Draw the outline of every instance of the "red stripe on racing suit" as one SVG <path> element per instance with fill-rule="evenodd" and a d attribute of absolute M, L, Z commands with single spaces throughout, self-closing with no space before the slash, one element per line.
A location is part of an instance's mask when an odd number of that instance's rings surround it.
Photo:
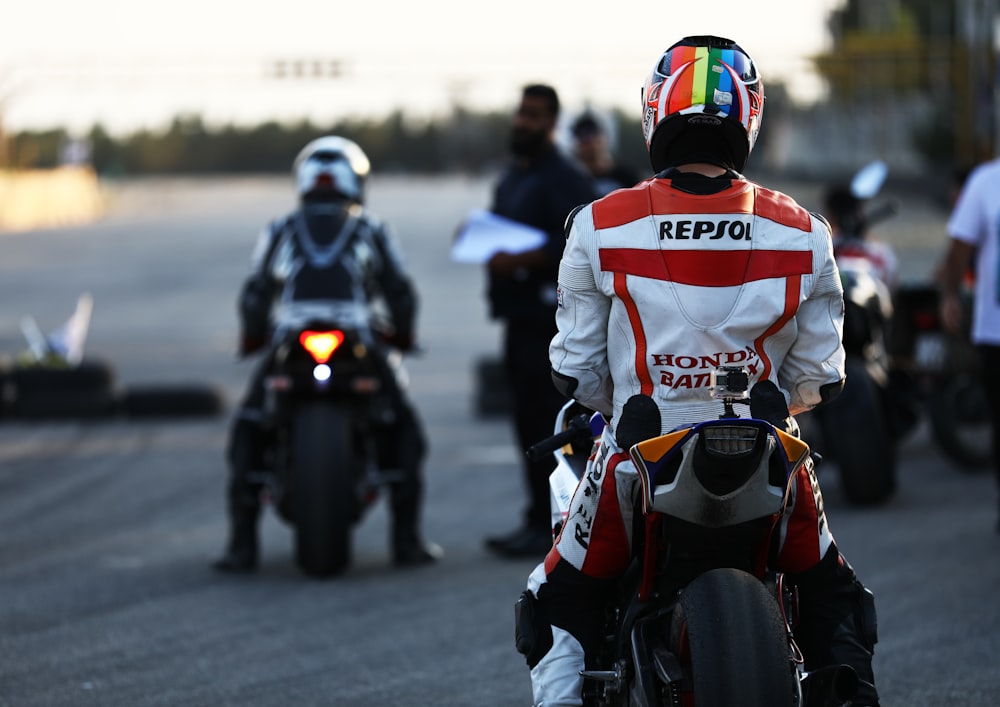
<path fill-rule="evenodd" d="M 653 385 L 650 373 L 645 363 L 647 351 L 646 346 L 646 339 L 637 307 L 628 290 L 626 274 L 622 272 L 616 272 L 614 278 L 614 288 L 617 295 L 622 301 L 628 313 L 628 317 L 632 328 L 636 351 L 635 356 L 636 373 L 641 385 L 640 391 L 645 395 L 652 395 Z"/>

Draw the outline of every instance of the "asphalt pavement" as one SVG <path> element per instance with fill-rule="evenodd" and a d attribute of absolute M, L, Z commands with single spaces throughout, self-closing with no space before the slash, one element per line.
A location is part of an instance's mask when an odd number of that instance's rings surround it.
<path fill-rule="evenodd" d="M 355 562 L 345 575 L 329 582 L 306 579 L 292 563 L 291 531 L 269 511 L 262 524 L 263 553 L 260 571 L 249 577 L 221 576 L 209 570 L 225 539 L 223 454 L 228 416 L 194 419 L 0 422 L 0 707 L 120 705 L 530 705 L 528 671 L 513 646 L 513 604 L 535 561 L 503 561 L 486 553 L 482 540 L 516 526 L 524 499 L 510 427 L 503 418 L 479 418 L 474 411 L 474 362 L 499 350 L 499 330 L 487 317 L 480 269 L 448 261 L 453 231 L 468 209 L 488 205 L 490 177 L 373 178 L 369 202 L 395 229 L 421 292 L 420 336 L 423 353 L 408 359 L 412 393 L 429 435 L 425 529 L 447 552 L 440 565 L 399 572 L 390 566 L 386 510 L 380 502 L 355 530 Z M 231 410 L 253 365 L 235 359 L 236 297 L 258 229 L 292 204 L 290 178 L 253 177 L 227 180 L 159 179 L 119 186 L 110 214 L 88 226 L 0 235 L 0 353 L 21 350 L 20 318 L 28 312 L 44 327 L 61 324 L 83 290 L 95 298 L 87 352 L 112 362 L 122 385 L 210 382 L 224 392 Z M 1000 705 L 1000 536 L 996 532 L 996 488 L 990 475 L 959 469 L 942 457 L 922 425 L 902 446 L 898 494 L 883 508 L 853 508 L 842 498 L 834 464 L 820 469 L 830 523 L 840 546 L 877 598 L 881 638 L 874 663 L 885 707 Z M 879 233 L 899 248 L 907 279 L 927 277 L 942 246 L 944 214 L 930 199 L 909 202 Z M 818 186 L 789 183 L 782 188 L 816 208 Z"/>

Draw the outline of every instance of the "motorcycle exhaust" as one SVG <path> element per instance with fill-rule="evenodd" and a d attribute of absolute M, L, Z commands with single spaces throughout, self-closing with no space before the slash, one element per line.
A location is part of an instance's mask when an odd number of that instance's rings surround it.
<path fill-rule="evenodd" d="M 845 704 L 849 704 L 856 694 L 858 687 L 858 679 L 856 671 L 848 665 L 837 665 L 814 670 L 803 674 L 801 681 L 804 698 L 804 707 L 838 707 Z"/>

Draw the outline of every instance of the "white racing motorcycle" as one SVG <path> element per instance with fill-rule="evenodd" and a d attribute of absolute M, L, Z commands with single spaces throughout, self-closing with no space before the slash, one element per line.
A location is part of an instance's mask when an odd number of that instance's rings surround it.
<path fill-rule="evenodd" d="M 598 668 L 584 671 L 584 704 L 603 706 L 646 705 L 714 707 L 799 707 L 848 702 L 858 686 L 856 674 L 847 665 L 806 674 L 794 636 L 795 594 L 778 573 L 761 570 L 760 556 L 787 501 L 789 481 L 802 466 L 815 463 L 808 444 L 776 427 L 772 421 L 736 415 L 733 405 L 750 403 L 747 371 L 741 368 L 722 368 L 712 373 L 712 396 L 721 401 L 721 417 L 663 434 L 655 433 L 628 448 L 640 477 L 643 538 L 607 612 L 606 638 Z M 604 418 L 571 401 L 559 412 L 555 435 L 528 450 L 533 459 L 552 452 L 557 465 L 550 477 L 553 531 L 557 536 L 569 513 L 571 499 L 595 442 L 606 425 Z"/>

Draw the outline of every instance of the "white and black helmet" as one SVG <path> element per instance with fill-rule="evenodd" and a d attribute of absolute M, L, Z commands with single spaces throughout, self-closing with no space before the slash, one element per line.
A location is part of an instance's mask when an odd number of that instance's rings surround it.
<path fill-rule="evenodd" d="M 370 172 L 370 163 L 364 151 L 353 141 L 339 136 L 324 136 L 309 142 L 297 155 L 293 164 L 293 175 L 299 197 L 314 196 L 339 196 L 359 203 L 363 202 L 365 184 Z"/>

